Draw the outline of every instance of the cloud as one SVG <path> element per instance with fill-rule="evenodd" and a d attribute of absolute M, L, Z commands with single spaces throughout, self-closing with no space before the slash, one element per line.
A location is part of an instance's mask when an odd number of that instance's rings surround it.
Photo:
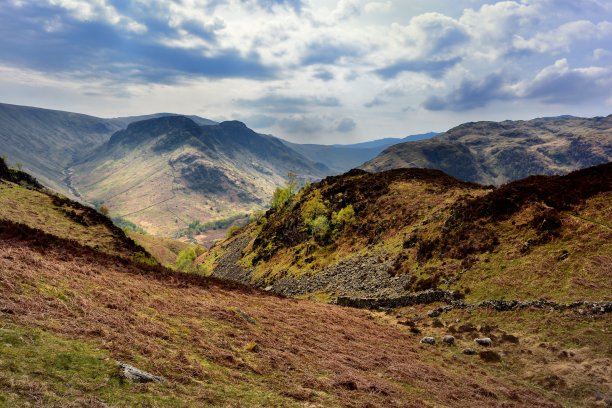
<path fill-rule="evenodd" d="M 290 134 L 315 134 L 321 132 L 325 129 L 325 123 L 323 119 L 316 117 L 310 117 L 299 115 L 294 115 L 289 117 L 283 118 L 278 121 L 279 128 L 283 131 Z"/>
<path fill-rule="evenodd" d="M 277 123 L 277 119 L 274 117 L 266 115 L 259 114 L 245 117 L 238 115 L 237 119 L 245 123 L 248 127 L 256 129 L 265 129 L 271 127 Z"/>
<path fill-rule="evenodd" d="M 461 62 L 462 58 L 460 56 L 449 60 L 429 61 L 414 60 L 412 61 L 400 61 L 386 67 L 377 69 L 374 73 L 385 79 L 390 79 L 394 78 L 403 72 L 418 72 L 425 73 L 437 78 L 442 77 L 446 71 Z"/>
<path fill-rule="evenodd" d="M 317 70 L 313 76 L 316 78 L 326 82 L 334 80 L 335 78 L 334 74 L 328 70 L 320 69 L 321 70 Z"/>
<path fill-rule="evenodd" d="M 96 8 L 82 6 L 84 2 L 63 0 L 62 7 L 25 4 L 18 8 L 5 7 L 0 14 L 0 61 L 15 66 L 52 73 L 69 73 L 78 78 L 89 77 L 128 82 L 138 82 L 173 83 L 185 77 L 231 78 L 245 77 L 259 80 L 274 78 L 277 74 L 276 67 L 264 65 L 257 54 L 243 55 L 235 49 L 222 47 L 215 49 L 195 47 L 179 47 L 157 41 L 148 35 L 125 30 L 122 18 L 102 17 L 95 15 Z M 48 21 L 53 21 L 55 29 L 49 31 Z M 107 3 L 99 1 L 91 3 L 101 7 Z M 22 32 L 18 37 L 14 32 Z"/>
<path fill-rule="evenodd" d="M 335 131 L 343 133 L 347 133 L 351 132 L 355 129 L 357 125 L 355 121 L 353 119 L 349 118 L 342 118 L 335 127 Z"/>
<path fill-rule="evenodd" d="M 329 38 L 322 38 L 322 39 L 309 43 L 306 47 L 301 59 L 301 65 L 326 64 L 334 64 L 343 58 L 360 56 L 361 52 L 358 47 L 353 44 L 341 43 L 336 40 Z"/>
<path fill-rule="evenodd" d="M 445 110 L 460 111 L 465 111 L 485 106 L 493 100 L 500 99 L 504 99 L 508 97 L 507 92 L 503 90 L 504 80 L 502 74 L 492 74 L 481 80 L 464 80 L 458 88 L 444 97 L 432 96 L 425 100 L 423 107 L 428 110 L 437 111 Z"/>
<path fill-rule="evenodd" d="M 539 71 L 533 79 L 514 82 L 510 82 L 501 74 L 492 74 L 481 80 L 464 80 L 459 87 L 445 96 L 431 96 L 424 101 L 423 106 L 426 110 L 437 111 L 447 110 L 452 111 L 467 111 L 486 106 L 493 101 L 500 100 L 512 100 L 531 99 L 547 104 L 562 104 L 569 105 L 587 102 L 597 102 L 612 97 L 612 67 L 596 67 L 570 68 L 566 59 L 561 59 Z"/>
<path fill-rule="evenodd" d="M 361 10 L 358 0 L 339 0 L 336 8 L 332 14 L 333 18 L 337 20 L 343 20 L 358 16 L 361 14 Z"/>
<path fill-rule="evenodd" d="M 241 0 L 245 3 L 249 3 L 250 1 L 254 1 L 258 5 L 263 8 L 269 11 L 273 11 L 274 7 L 279 6 L 286 7 L 292 9 L 297 12 L 299 12 L 302 10 L 303 4 L 301 0 Z"/>
<path fill-rule="evenodd" d="M 385 1 L 375 1 L 366 3 L 364 7 L 364 11 L 367 13 L 382 13 L 390 11 L 392 7 L 392 2 L 389 0 Z"/>
<path fill-rule="evenodd" d="M 543 69 L 531 81 L 522 81 L 514 86 L 517 96 L 523 98 L 536 99 L 548 104 L 572 104 L 587 101 L 595 101 L 612 97 L 612 67 L 598 67 L 570 68 L 566 59 L 560 59 L 550 66 Z"/>
<path fill-rule="evenodd" d="M 238 105 L 247 108 L 254 108 L 261 111 L 277 113 L 300 113 L 305 112 L 313 108 L 320 108 L 341 107 L 340 101 L 335 97 L 311 96 L 302 97 L 296 96 L 285 96 L 272 94 L 254 99 L 241 99 L 237 101 Z"/>
<path fill-rule="evenodd" d="M 528 40 L 520 36 L 516 36 L 513 43 L 514 47 L 520 50 L 527 50 L 542 53 L 553 51 L 562 50 L 569 52 L 572 45 L 577 41 L 586 41 L 594 39 L 601 39 L 608 38 L 612 41 L 612 22 L 604 21 L 597 24 L 590 21 L 582 20 L 567 23 L 547 32 L 538 33 Z"/>
<path fill-rule="evenodd" d="M 278 128 L 284 133 L 291 134 L 313 135 L 323 133 L 329 134 L 334 133 L 350 133 L 356 129 L 357 125 L 355 121 L 351 118 L 346 117 L 341 119 L 336 119 L 329 115 L 303 114 L 294 114 L 282 118 L 277 121 Z"/>

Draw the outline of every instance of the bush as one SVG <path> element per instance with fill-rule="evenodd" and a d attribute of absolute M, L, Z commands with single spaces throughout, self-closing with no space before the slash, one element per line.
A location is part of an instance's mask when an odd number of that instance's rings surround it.
<path fill-rule="evenodd" d="M 99 212 L 104 215 L 107 216 L 109 213 L 109 208 L 107 206 L 103 205 L 102 204 L 99 208 Z"/>

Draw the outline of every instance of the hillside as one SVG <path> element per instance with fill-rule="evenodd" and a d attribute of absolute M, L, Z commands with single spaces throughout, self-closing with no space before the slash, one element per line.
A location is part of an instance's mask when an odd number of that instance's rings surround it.
<path fill-rule="evenodd" d="M 612 114 L 606 117 L 580 118 L 568 116 L 549 118 L 541 118 L 528 121 L 477 122 L 463 124 L 431 139 L 394 145 L 386 149 L 375 158 L 359 167 L 365 170 L 376 172 L 397 168 L 417 167 L 438 169 L 461 180 L 495 185 L 537 174 L 551 175 L 556 174 L 564 174 L 579 169 L 612 161 Z"/>
<path fill-rule="evenodd" d="M 457 347 L 419 345 L 419 336 L 381 314 L 308 301 L 288 299 L 191 274 L 180 274 L 142 261 L 138 247 L 124 245 L 127 239 L 119 234 L 104 235 L 90 212 L 78 218 L 69 209 L 87 211 L 65 198 L 62 209 L 24 175 L 0 165 L 0 187 L 20 192 L 10 196 L 11 213 L 0 216 L 0 406 L 92 407 L 119 406 L 235 406 L 237 402 L 244 407 L 275 406 L 354 406 L 420 407 L 425 406 L 527 406 L 558 407 L 560 402 L 575 401 L 548 389 L 543 389 L 506 366 L 481 362 L 478 356 L 463 355 Z M 117 360 L 162 377 L 163 382 L 139 383 L 121 377 Z M 583 340 L 594 345 L 598 340 L 587 334 Z M 595 390 L 607 392 L 597 381 Z M 108 246 L 107 237 L 115 244 Z"/>
<path fill-rule="evenodd" d="M 494 188 L 459 181 L 437 170 L 417 169 L 401 169 L 372 174 L 361 170 L 354 170 L 341 176 L 330 177 L 302 191 L 283 208 L 269 210 L 262 219 L 244 228 L 230 240 L 215 248 L 204 269 L 215 276 L 264 287 L 288 295 L 313 295 L 330 299 L 341 297 L 368 298 L 394 298 L 427 289 L 451 290 L 468 301 L 480 301 L 501 296 L 520 299 L 537 299 L 546 287 L 546 298 L 557 301 L 588 299 L 610 300 L 612 290 L 608 277 L 612 251 L 611 218 L 612 164 L 606 164 L 561 176 L 536 176 Z"/>
<path fill-rule="evenodd" d="M 236 214 L 243 214 L 263 208 L 268 202 L 276 185 L 283 183 L 289 172 L 294 172 L 305 180 L 317 178 L 326 171 L 292 150 L 275 138 L 255 133 L 240 122 L 223 122 L 219 124 L 200 126 L 190 119 L 182 116 L 170 116 L 132 123 L 124 130 L 115 133 L 106 144 L 74 166 L 73 188 L 89 202 L 103 203 L 110 208 L 111 214 L 121 216 L 141 226 L 151 234 L 172 236 L 196 220 L 202 223 Z"/>

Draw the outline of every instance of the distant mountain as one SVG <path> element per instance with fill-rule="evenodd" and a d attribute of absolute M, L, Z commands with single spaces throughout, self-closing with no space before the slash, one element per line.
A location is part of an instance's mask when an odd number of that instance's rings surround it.
<path fill-rule="evenodd" d="M 319 179 L 330 171 L 325 166 L 316 164 L 289 148 L 277 138 L 256 133 L 240 122 L 231 121 L 201 126 L 186 116 L 166 116 L 132 123 L 125 129 L 114 133 L 109 141 L 73 166 L 74 174 L 72 181 L 74 190 L 90 202 L 104 203 L 115 214 L 127 217 L 154 234 L 171 235 L 195 220 L 204 221 L 226 217 L 232 214 L 251 212 L 267 205 L 275 187 L 283 184 L 288 172 L 294 172 L 304 179 L 311 180 Z"/>
<path fill-rule="evenodd" d="M 541 118 L 528 121 L 472 122 L 461 125 L 431 139 L 398 144 L 387 148 L 380 155 L 361 166 L 364 170 L 378 172 L 396 168 L 415 167 L 439 169 L 461 180 L 495 185 L 537 174 L 549 175 L 567 173 L 571 171 L 612 161 L 612 114 L 606 117 L 582 118 L 568 116 Z"/>
<path fill-rule="evenodd" d="M 340 147 L 357 148 L 361 149 L 366 148 L 384 148 L 396 144 L 411 141 L 415 141 L 429 139 L 441 133 L 438 132 L 427 132 L 429 133 L 411 135 L 403 138 L 386 138 L 375 140 L 352 144 L 343 144 L 345 145 L 338 144 L 332 145 L 335 146 Z"/>
<path fill-rule="evenodd" d="M 93 150 L 107 141 L 114 132 L 124 128 L 131 123 L 148 118 L 167 116 L 172 114 L 163 113 L 150 115 L 107 119 L 76 113 L 0 103 L 0 153 L 8 158 L 11 163 L 19 163 L 42 182 L 46 185 L 64 193 L 70 193 L 65 182 L 70 164 L 85 157 Z M 204 118 L 192 117 L 199 124 L 213 124 L 217 123 Z"/>
<path fill-rule="evenodd" d="M 357 167 L 367 161 L 375 157 L 386 148 L 392 145 L 403 142 L 413 140 L 421 140 L 433 137 L 439 133 L 430 132 L 428 133 L 408 136 L 404 138 L 386 138 L 353 144 L 339 145 L 300 144 L 284 142 L 290 147 L 311 160 L 322 164 L 332 170 L 332 174 L 340 174 Z"/>

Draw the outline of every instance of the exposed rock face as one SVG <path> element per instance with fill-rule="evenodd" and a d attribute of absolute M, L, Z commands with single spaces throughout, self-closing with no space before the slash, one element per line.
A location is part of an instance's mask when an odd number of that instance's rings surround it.
<path fill-rule="evenodd" d="M 612 115 L 605 117 L 588 118 L 565 117 L 535 119 L 528 121 L 481 122 L 463 124 L 429 140 L 404 143 L 389 147 L 378 156 L 360 167 L 369 171 L 382 171 L 394 168 L 411 167 L 422 167 L 439 169 L 459 179 L 486 184 L 499 184 L 537 174 L 560 174 L 612 161 Z"/>

